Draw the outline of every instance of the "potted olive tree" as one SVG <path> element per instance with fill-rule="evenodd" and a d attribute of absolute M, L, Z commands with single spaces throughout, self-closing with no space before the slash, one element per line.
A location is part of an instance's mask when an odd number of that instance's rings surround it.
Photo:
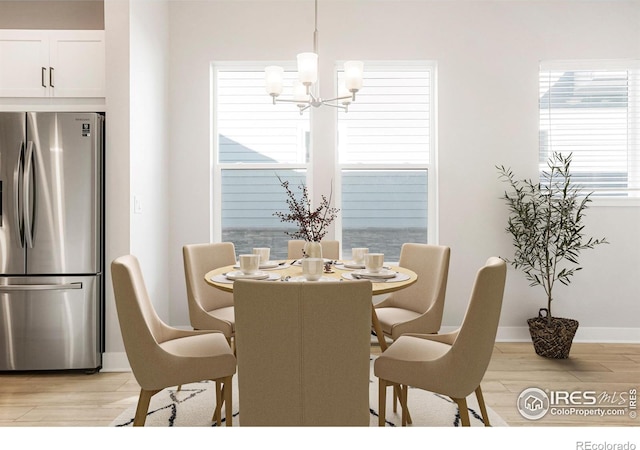
<path fill-rule="evenodd" d="M 510 265 L 523 271 L 531 286 L 542 286 L 547 297 L 546 308 L 541 308 L 536 318 L 527 319 L 535 351 L 538 355 L 554 358 L 567 358 L 578 324 L 577 320 L 553 317 L 552 312 L 553 289 L 556 282 L 569 286 L 575 272 L 582 269 L 579 264 L 579 257 L 582 250 L 591 249 L 600 244 L 609 243 L 604 239 L 585 238 L 583 218 L 592 194 L 581 194 L 581 188 L 572 182 L 570 170 L 572 154 L 565 156 L 556 152 L 547 161 L 548 169 L 541 173 L 539 182 L 535 183 L 529 179 L 516 180 L 512 171 L 502 166 L 496 166 L 499 172 L 499 178 L 510 186 L 511 192 L 505 191 L 503 198 L 506 202 L 510 213 L 506 230 L 511 235 L 515 251 L 512 259 L 503 258 Z"/>

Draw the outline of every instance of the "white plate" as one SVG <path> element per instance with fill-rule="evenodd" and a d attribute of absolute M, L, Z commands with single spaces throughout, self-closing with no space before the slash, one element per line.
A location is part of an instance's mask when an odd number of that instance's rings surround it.
<path fill-rule="evenodd" d="M 358 278 L 361 279 L 366 279 L 374 283 L 380 283 L 391 282 L 389 283 L 405 281 L 410 279 L 409 275 L 402 273 L 397 273 L 394 277 L 388 278 L 384 278 L 367 275 L 361 275 L 362 278 Z M 350 272 L 342 273 L 342 278 L 349 280 L 353 280 L 357 279 L 353 275 L 358 276 L 355 271 Z"/>
<path fill-rule="evenodd" d="M 261 270 L 265 270 L 277 268 L 281 265 L 276 261 L 269 261 L 267 262 L 259 265 L 259 269 Z M 234 264 L 234 269 L 240 269 L 240 265 L 236 264 L 235 266 Z M 285 268 L 285 264 L 283 264 L 281 268 Z"/>
<path fill-rule="evenodd" d="M 235 272 L 230 272 L 226 274 L 226 278 L 230 280 L 245 279 L 261 280 L 264 279 L 269 278 L 269 274 L 265 272 L 259 271 L 253 274 L 245 274 L 240 271 L 233 271 Z"/>
<path fill-rule="evenodd" d="M 232 284 L 234 283 L 234 279 L 230 279 L 225 276 L 221 274 L 219 274 L 212 277 L 211 276 L 211 281 L 218 283 L 227 284 Z M 272 281 L 276 281 L 281 279 L 281 276 L 273 273 L 269 273 L 267 278 L 257 280 L 260 281 L 266 281 L 264 282 Z"/>
<path fill-rule="evenodd" d="M 346 262 L 340 262 L 335 264 L 336 268 L 343 270 L 365 269 L 365 268 L 364 264 L 359 264 L 355 263 L 352 261 L 348 261 Z M 382 268 L 385 269 L 390 269 L 391 267 L 392 266 L 386 265 Z"/>
<path fill-rule="evenodd" d="M 387 269 L 382 268 L 379 272 L 370 272 L 366 269 L 354 270 L 352 274 L 373 278 L 381 278 L 385 279 L 389 278 L 393 278 L 396 276 L 397 272 Z"/>
<path fill-rule="evenodd" d="M 292 264 L 296 266 L 301 266 L 302 264 L 302 260 L 305 258 L 297 260 Z M 326 263 L 330 263 L 334 260 L 326 258 L 323 258 L 323 261 L 326 265 Z"/>
<path fill-rule="evenodd" d="M 259 265 L 259 268 L 262 269 L 272 269 L 278 267 L 279 263 L 276 261 L 268 261 L 264 263 Z"/>
<path fill-rule="evenodd" d="M 322 276 L 319 280 L 315 280 L 315 282 L 336 282 L 340 281 L 340 279 L 332 277 L 328 277 Z M 289 279 L 288 281 L 295 282 L 310 282 L 303 276 L 297 276 Z"/>
<path fill-rule="evenodd" d="M 365 267 L 363 263 L 356 263 L 352 261 L 348 261 L 346 262 L 337 264 L 335 265 L 339 268 L 350 269 L 364 269 Z"/>

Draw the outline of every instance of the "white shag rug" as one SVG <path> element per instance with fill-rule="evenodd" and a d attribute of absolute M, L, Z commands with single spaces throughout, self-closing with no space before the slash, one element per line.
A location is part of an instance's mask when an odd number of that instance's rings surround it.
<path fill-rule="evenodd" d="M 204 382 L 182 385 L 180 392 L 174 387 L 165 389 L 152 397 L 145 425 L 149 427 L 200 427 L 217 426 L 211 419 L 215 402 L 215 382 Z M 461 426 L 457 404 L 447 397 L 418 389 L 410 388 L 408 394 L 409 407 L 413 423 L 411 427 L 450 427 Z M 378 427 L 378 382 L 371 369 L 369 394 L 370 412 L 370 426 Z M 401 426 L 401 409 L 398 404 L 398 411 L 394 413 L 392 407 L 392 391 L 388 388 L 386 418 L 387 426 Z M 467 398 L 471 426 L 484 426 L 479 408 L 474 393 Z M 110 424 L 115 427 L 132 426 L 135 409 L 135 405 L 125 411 Z M 233 380 L 233 426 L 241 426 L 241 416 L 238 410 L 237 374 Z M 504 420 L 487 406 L 491 426 L 508 426 Z M 224 406 L 222 413 L 224 426 Z"/>

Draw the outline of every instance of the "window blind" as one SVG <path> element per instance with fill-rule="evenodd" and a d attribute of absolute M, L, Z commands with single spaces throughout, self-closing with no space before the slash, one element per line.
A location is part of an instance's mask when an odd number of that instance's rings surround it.
<path fill-rule="evenodd" d="M 583 188 L 585 193 L 592 192 L 594 197 L 613 196 L 640 196 L 640 148 L 638 136 L 640 125 L 640 65 L 635 61 L 628 62 L 600 61 L 596 62 L 549 62 L 541 64 L 539 76 L 539 97 L 540 139 L 539 150 L 541 171 L 547 169 L 546 162 L 553 152 L 565 154 L 573 153 L 572 180 Z"/>
<path fill-rule="evenodd" d="M 218 137 L 218 162 L 223 163 L 257 163 L 261 164 L 278 163 L 307 163 L 307 143 L 309 128 L 309 114 L 301 116 L 294 105 L 274 106 L 270 97 L 265 92 L 264 69 L 243 70 L 221 67 L 216 70 L 215 87 L 215 118 Z M 291 84 L 297 76 L 294 71 L 285 71 L 285 84 Z"/>
<path fill-rule="evenodd" d="M 430 122 L 432 118 L 431 104 L 432 72 L 431 68 L 424 66 L 403 66 L 399 64 L 388 66 L 373 66 L 365 64 L 362 90 L 358 92 L 356 102 L 350 105 L 348 114 L 341 114 L 338 118 L 340 163 L 405 164 L 428 164 L 431 135 Z M 343 71 L 338 71 L 338 85 L 342 85 Z"/>

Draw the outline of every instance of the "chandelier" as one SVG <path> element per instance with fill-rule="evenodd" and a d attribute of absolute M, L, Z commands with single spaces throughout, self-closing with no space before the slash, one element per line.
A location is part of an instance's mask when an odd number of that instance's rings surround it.
<path fill-rule="evenodd" d="M 313 51 L 297 54 L 298 79 L 294 81 L 292 98 L 287 99 L 277 98 L 283 91 L 284 68 L 279 66 L 269 66 L 265 68 L 265 75 L 266 91 L 272 98 L 274 106 L 277 102 L 295 103 L 298 107 L 301 114 L 311 107 L 329 106 L 348 111 L 348 107 L 355 99 L 356 94 L 362 86 L 363 74 L 363 61 L 348 61 L 344 63 L 345 84 L 339 89 L 338 97 L 323 100 L 317 93 L 318 65 L 318 56 L 317 49 L 318 37 L 317 20 L 318 2 L 315 0 L 315 26 L 313 38 Z"/>

